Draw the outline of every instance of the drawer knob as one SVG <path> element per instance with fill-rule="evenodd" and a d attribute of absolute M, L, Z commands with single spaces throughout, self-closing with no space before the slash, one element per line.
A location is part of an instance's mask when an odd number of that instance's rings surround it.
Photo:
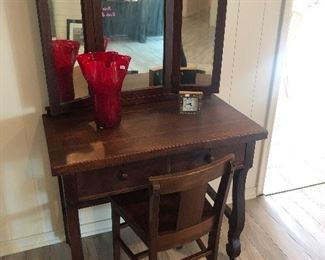
<path fill-rule="evenodd" d="M 207 154 L 204 159 L 206 161 L 204 162 L 210 163 L 214 161 L 215 161 L 215 157 L 213 155 L 209 154 Z"/>
<path fill-rule="evenodd" d="M 127 175 L 129 174 L 125 173 L 121 172 L 118 177 L 119 179 L 123 181 L 127 180 L 129 176 Z"/>

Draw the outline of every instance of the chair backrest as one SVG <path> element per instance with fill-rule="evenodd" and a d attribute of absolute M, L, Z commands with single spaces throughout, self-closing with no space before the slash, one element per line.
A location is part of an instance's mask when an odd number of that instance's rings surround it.
<path fill-rule="evenodd" d="M 234 161 L 234 155 L 230 154 L 221 159 L 197 168 L 187 171 L 166 175 L 149 177 L 150 187 L 150 202 L 149 223 L 150 237 L 153 239 L 159 236 L 159 217 L 160 203 L 164 196 L 173 195 L 177 194 L 179 200 L 177 212 L 177 221 L 175 231 L 178 235 L 169 238 L 169 240 L 174 240 L 180 237 L 179 243 L 193 240 L 194 236 L 206 232 L 213 228 L 220 229 L 226 201 L 234 169 L 233 165 Z M 203 214 L 205 206 L 207 190 L 212 190 L 208 183 L 220 177 L 221 179 L 218 190 L 215 197 L 211 198 L 214 202 L 211 214 L 210 222 L 204 223 Z"/>

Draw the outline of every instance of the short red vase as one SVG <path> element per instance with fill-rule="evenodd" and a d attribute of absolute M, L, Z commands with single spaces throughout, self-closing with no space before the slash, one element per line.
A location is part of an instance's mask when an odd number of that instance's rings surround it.
<path fill-rule="evenodd" d="M 121 90 L 124 79 L 127 73 L 131 57 L 119 54 L 116 52 L 98 52 L 94 53 L 89 53 L 78 55 L 77 59 L 79 64 L 80 64 L 81 70 L 90 87 L 90 92 L 93 98 L 94 103 L 95 121 L 98 128 L 108 128 L 117 127 L 121 121 Z"/>
<path fill-rule="evenodd" d="M 53 40 L 52 43 L 54 58 L 55 69 L 58 82 L 59 96 L 61 102 L 67 102 L 73 100 L 75 96 L 73 81 L 73 70 L 77 55 L 80 47 L 80 43 L 76 41 L 68 40 Z"/>

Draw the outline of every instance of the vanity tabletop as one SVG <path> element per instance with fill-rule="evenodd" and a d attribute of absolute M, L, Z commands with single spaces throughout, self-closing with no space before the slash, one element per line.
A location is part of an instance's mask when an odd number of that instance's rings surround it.
<path fill-rule="evenodd" d="M 199 115 L 186 115 L 178 113 L 179 105 L 177 100 L 172 100 L 153 103 L 122 107 L 122 120 L 120 126 L 114 129 L 96 130 L 91 111 L 81 111 L 55 117 L 43 115 L 43 119 L 52 171 L 52 175 L 61 175 L 104 168 L 136 161 L 189 151 L 195 149 L 203 149 L 213 147 L 220 144 L 229 144 L 241 142 L 246 142 L 265 139 L 268 131 L 214 95 L 210 97 L 202 100 L 201 111 Z"/>

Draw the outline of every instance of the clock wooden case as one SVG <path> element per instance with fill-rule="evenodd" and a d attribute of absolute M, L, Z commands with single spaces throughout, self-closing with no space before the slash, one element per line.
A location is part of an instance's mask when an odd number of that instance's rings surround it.
<path fill-rule="evenodd" d="M 200 112 L 201 106 L 201 101 L 203 94 L 203 92 L 199 91 L 180 91 L 179 93 L 179 97 L 180 113 L 183 114 L 197 114 Z"/>

